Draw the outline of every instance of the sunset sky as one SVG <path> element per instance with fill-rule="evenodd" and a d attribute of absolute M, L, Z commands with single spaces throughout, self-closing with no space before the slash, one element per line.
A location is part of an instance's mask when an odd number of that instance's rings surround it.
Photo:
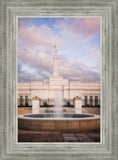
<path fill-rule="evenodd" d="M 53 64 L 54 46 L 57 45 L 57 52 L 59 60 L 59 67 L 60 75 L 67 79 L 72 80 L 76 80 L 84 82 L 99 82 L 100 80 L 100 18 L 19 18 L 18 21 L 18 81 L 21 82 L 38 81 L 49 78 L 52 73 Z"/>

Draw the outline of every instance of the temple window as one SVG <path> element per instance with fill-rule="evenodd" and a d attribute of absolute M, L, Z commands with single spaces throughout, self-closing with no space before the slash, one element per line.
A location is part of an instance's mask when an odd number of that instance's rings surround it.
<path fill-rule="evenodd" d="M 84 97 L 85 103 L 86 106 L 88 102 L 88 97 L 86 96 Z"/>
<path fill-rule="evenodd" d="M 93 103 L 93 96 L 90 96 L 90 104 L 92 107 Z"/>
<path fill-rule="evenodd" d="M 98 96 L 95 96 L 95 104 L 97 107 L 98 103 Z"/>
<path fill-rule="evenodd" d="M 25 96 L 25 106 L 28 106 L 28 96 Z"/>
<path fill-rule="evenodd" d="M 22 107 L 23 103 L 23 96 L 20 96 L 20 104 Z"/>

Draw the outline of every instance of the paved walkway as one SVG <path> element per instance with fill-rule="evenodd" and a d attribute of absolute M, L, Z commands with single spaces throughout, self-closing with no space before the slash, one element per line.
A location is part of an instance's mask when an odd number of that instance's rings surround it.
<path fill-rule="evenodd" d="M 53 132 L 37 132 L 33 131 L 19 130 L 18 137 L 18 142 L 100 142 L 100 132 L 98 131 L 91 131 L 83 132 L 73 133 L 69 133 Z"/>

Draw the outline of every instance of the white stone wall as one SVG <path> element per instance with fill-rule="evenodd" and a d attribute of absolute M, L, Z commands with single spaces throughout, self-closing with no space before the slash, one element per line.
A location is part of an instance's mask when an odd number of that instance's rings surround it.
<path fill-rule="evenodd" d="M 100 99 L 100 83 L 98 82 L 88 82 L 88 83 L 76 81 L 71 81 L 69 82 L 68 80 L 64 79 L 60 76 L 55 77 L 51 76 L 50 79 L 47 79 L 43 81 L 24 82 L 19 82 L 18 85 L 18 98 L 22 95 L 24 99 L 27 95 L 29 99 L 31 99 L 37 94 L 42 99 L 53 99 L 55 96 L 55 92 L 58 90 L 63 90 L 64 98 L 65 99 L 74 99 L 76 95 L 81 93 L 82 100 L 83 98 L 84 100 L 84 96 L 88 96 L 88 100 L 90 96 L 93 96 L 93 100 L 97 95 Z"/>

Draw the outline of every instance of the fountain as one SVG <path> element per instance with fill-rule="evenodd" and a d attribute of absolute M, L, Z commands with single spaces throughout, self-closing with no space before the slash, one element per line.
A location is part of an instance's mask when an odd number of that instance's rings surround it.
<path fill-rule="evenodd" d="M 56 117 L 61 118 L 63 117 L 63 92 L 61 91 L 56 91 L 55 93 L 54 106 L 56 114 Z"/>
<path fill-rule="evenodd" d="M 100 117 L 99 115 L 85 114 L 63 114 L 63 117 L 59 118 L 59 115 L 56 115 L 52 113 L 48 113 L 44 114 L 33 114 L 19 115 L 18 118 L 18 128 L 20 129 L 27 130 L 38 131 L 55 132 L 77 132 L 82 131 L 99 130 L 100 128 Z"/>
<path fill-rule="evenodd" d="M 80 101 L 79 103 L 77 102 L 81 100 L 80 99 L 79 97 L 75 98 L 76 103 L 75 104 L 75 109 L 76 113 L 72 114 L 63 113 L 63 92 L 59 91 L 56 91 L 55 96 L 54 102 L 55 108 L 55 113 L 51 113 L 39 114 L 38 113 L 37 109 L 34 115 L 32 112 L 32 114 L 20 115 L 18 117 L 18 128 L 21 129 L 27 130 L 42 131 L 61 132 L 75 132 L 82 131 L 95 130 L 99 130 L 100 128 L 100 117 L 99 115 L 87 114 L 82 114 L 81 111 Z M 39 103 L 38 102 L 33 104 L 36 109 L 39 108 Z M 34 100 L 36 101 L 39 99 L 36 97 L 34 97 Z M 77 106 L 78 105 L 80 106 Z"/>
<path fill-rule="evenodd" d="M 34 98 L 33 108 L 33 112 L 32 114 L 20 115 L 18 117 L 18 128 L 21 129 L 27 130 L 42 131 L 62 132 L 75 132 L 82 131 L 95 130 L 99 130 L 100 128 L 100 117 L 99 115 L 87 114 L 82 114 L 81 111 L 82 110 L 81 103 L 81 98 L 77 96 L 75 99 L 75 113 L 73 114 L 68 114 L 63 113 L 63 92 L 61 91 L 56 91 L 55 94 L 54 104 L 55 106 L 55 113 L 53 113 L 37 114 L 39 113 L 38 109 L 40 108 L 39 105 L 41 103 L 37 102 L 41 99 L 36 96 Z"/>

